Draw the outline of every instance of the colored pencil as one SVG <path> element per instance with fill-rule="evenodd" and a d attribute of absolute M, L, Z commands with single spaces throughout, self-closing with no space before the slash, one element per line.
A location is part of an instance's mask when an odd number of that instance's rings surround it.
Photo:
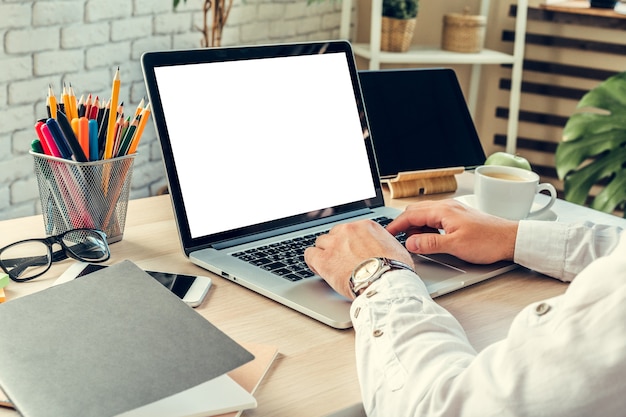
<path fill-rule="evenodd" d="M 109 117 L 105 145 L 104 159 L 109 159 L 112 157 L 112 153 L 114 142 L 115 129 L 116 117 Z M 120 85 L 120 80 L 119 67 L 118 67 L 113 78 L 110 110 L 111 112 L 116 110 L 118 106 L 119 95 Z"/>

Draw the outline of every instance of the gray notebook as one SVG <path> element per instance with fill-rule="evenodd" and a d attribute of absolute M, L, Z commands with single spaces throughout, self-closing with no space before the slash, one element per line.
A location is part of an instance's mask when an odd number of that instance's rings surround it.
<path fill-rule="evenodd" d="M 126 261 L 76 280 L 0 305 L 0 320 L 4 336 L 0 340 L 0 386 L 22 415 L 27 417 L 60 416 L 68 417 L 113 416 L 145 405 L 186 390 L 213 379 L 253 359 L 252 355 L 131 262 Z"/>

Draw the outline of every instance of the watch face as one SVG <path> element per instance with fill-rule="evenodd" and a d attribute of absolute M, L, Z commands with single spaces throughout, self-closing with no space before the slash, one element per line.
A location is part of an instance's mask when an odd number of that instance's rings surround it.
<path fill-rule="evenodd" d="M 366 281 L 370 278 L 380 269 L 381 262 L 378 258 L 372 258 L 365 261 L 357 267 L 354 273 L 354 279 L 355 283 L 358 283 Z"/>

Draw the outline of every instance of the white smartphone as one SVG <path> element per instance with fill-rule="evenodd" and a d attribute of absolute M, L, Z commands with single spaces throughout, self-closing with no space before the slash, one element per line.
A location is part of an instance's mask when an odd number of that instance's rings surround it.
<path fill-rule="evenodd" d="M 180 274 L 151 271 L 145 271 L 175 294 L 191 307 L 196 307 L 200 305 L 207 294 L 212 283 L 211 278 L 204 276 L 196 276 Z M 55 281 L 55 285 L 66 282 L 106 267 L 106 265 L 75 262 Z"/>

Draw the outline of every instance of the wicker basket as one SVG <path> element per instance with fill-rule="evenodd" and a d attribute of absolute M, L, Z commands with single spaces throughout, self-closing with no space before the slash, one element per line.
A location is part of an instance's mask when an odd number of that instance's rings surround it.
<path fill-rule="evenodd" d="M 449 51 L 469 53 L 476 53 L 481 51 L 483 47 L 485 36 L 486 16 L 452 13 L 444 15 L 444 19 L 442 39 L 442 49 Z"/>
<path fill-rule="evenodd" d="M 391 52 L 405 52 L 409 49 L 414 33 L 417 18 L 407 19 L 397 19 L 383 16 L 382 19 L 381 42 L 381 50 Z"/>

